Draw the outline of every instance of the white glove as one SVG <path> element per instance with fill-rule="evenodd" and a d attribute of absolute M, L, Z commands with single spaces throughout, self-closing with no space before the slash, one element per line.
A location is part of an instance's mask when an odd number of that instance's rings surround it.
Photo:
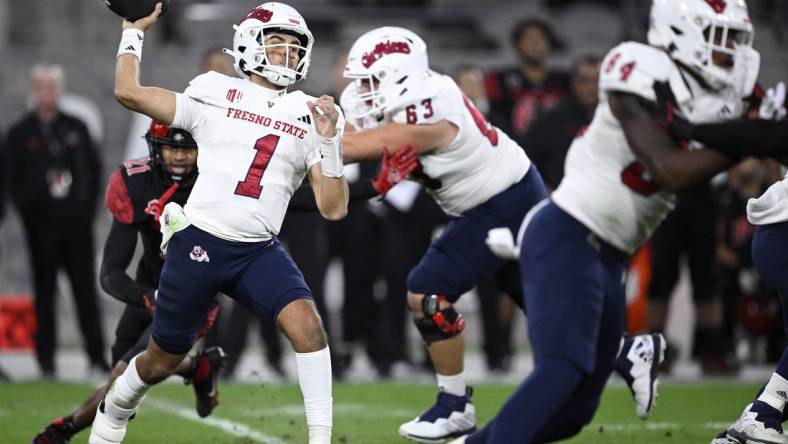
<path fill-rule="evenodd" d="M 162 234 L 162 241 L 160 247 L 162 254 L 166 254 L 168 244 L 170 240 L 175 233 L 184 229 L 191 225 L 181 206 L 174 202 L 168 202 L 164 208 L 160 220 L 160 230 Z"/>
<path fill-rule="evenodd" d="M 520 247 L 516 244 L 512 233 L 510 229 L 505 227 L 500 227 L 489 230 L 485 241 L 492 253 L 501 258 L 511 260 L 518 260 L 520 253 Z"/>
<path fill-rule="evenodd" d="M 759 117 L 763 119 L 772 120 L 780 120 L 786 116 L 786 110 L 784 105 L 786 94 L 786 88 L 784 82 L 779 82 L 775 87 L 769 88 L 762 100 L 759 110 Z"/>

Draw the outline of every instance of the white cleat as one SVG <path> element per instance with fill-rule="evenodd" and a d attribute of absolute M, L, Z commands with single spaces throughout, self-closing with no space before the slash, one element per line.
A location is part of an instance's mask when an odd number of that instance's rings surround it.
<path fill-rule="evenodd" d="M 624 343 L 615 364 L 616 371 L 624 378 L 632 393 L 636 404 L 636 412 L 638 417 L 645 419 L 650 416 L 658 396 L 658 367 L 664 361 L 667 344 L 661 333 L 639 335 L 632 337 L 628 336 L 624 338 Z"/>
<path fill-rule="evenodd" d="M 710 444 L 742 444 L 742 442 L 736 439 L 732 438 L 727 435 L 727 431 L 723 431 L 716 436 L 711 442 Z"/>
<path fill-rule="evenodd" d="M 91 432 L 88 440 L 88 444 L 121 444 L 126 434 L 126 428 L 128 420 L 120 424 L 105 413 L 105 401 L 102 400 L 97 410 L 96 415 L 91 428 Z"/>
<path fill-rule="evenodd" d="M 743 444 L 788 444 L 788 436 L 784 435 L 781 430 L 771 427 L 767 427 L 765 423 L 757 419 L 757 413 L 750 411 L 751 403 L 744 410 L 740 418 L 727 429 L 727 436 Z"/>
<path fill-rule="evenodd" d="M 437 401 L 432 407 L 415 419 L 400 426 L 398 432 L 401 436 L 416 442 L 427 443 L 442 443 L 450 439 L 461 437 L 459 443 L 464 442 L 464 436 L 476 431 L 475 422 L 475 409 L 471 400 L 472 391 L 469 386 L 465 396 L 456 396 L 441 391 L 438 395 Z"/>
<path fill-rule="evenodd" d="M 468 435 L 464 435 L 459 438 L 448 443 L 450 444 L 464 444 Z"/>

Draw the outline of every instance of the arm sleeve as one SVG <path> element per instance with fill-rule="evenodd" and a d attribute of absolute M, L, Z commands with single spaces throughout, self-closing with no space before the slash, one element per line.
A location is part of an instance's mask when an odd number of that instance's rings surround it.
<path fill-rule="evenodd" d="M 146 307 L 141 296 L 154 290 L 134 282 L 125 271 L 132 259 L 137 241 L 137 231 L 134 226 L 124 224 L 113 218 L 111 229 L 105 245 L 100 272 L 100 283 L 103 289 L 114 298 L 122 302 L 137 306 Z"/>
<path fill-rule="evenodd" d="M 738 120 L 719 123 L 692 125 L 690 138 L 702 143 L 710 148 L 727 154 L 741 156 L 747 155 L 764 156 L 783 156 L 788 155 L 788 120 L 777 121 L 757 119 L 758 120 Z"/>
<path fill-rule="evenodd" d="M 318 211 L 317 205 L 315 199 L 311 186 L 305 185 L 295 191 L 291 199 L 288 207 L 288 211 L 301 212 L 314 212 Z M 370 181 L 363 181 L 349 184 L 349 203 L 366 200 L 378 196 L 379 194 L 372 185 Z"/>

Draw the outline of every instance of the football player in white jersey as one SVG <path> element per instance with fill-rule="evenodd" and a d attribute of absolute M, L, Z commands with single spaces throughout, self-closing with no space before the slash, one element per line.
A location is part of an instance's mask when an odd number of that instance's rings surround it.
<path fill-rule="evenodd" d="M 340 219 L 347 213 L 348 187 L 344 178 L 340 147 L 343 118 L 331 97 L 312 98 L 299 91 L 288 92 L 286 88 L 306 76 L 314 38 L 299 13 L 285 4 L 269 2 L 254 8 L 235 28 L 232 53 L 240 79 L 209 72 L 196 77 L 183 94 L 139 85 L 139 69 L 144 32 L 161 14 L 161 2 L 152 14 L 133 23 L 125 21 L 116 64 L 115 97 L 124 107 L 147 115 L 163 123 L 189 131 L 202 149 L 197 163 L 200 173 L 184 209 L 169 203 L 162 218 L 167 254 L 160 281 L 149 349 L 133 358 L 99 406 L 89 440 L 91 444 L 123 442 L 127 424 L 151 386 L 169 376 L 187 351 L 216 291 L 229 295 L 259 315 L 272 317 L 294 347 L 311 444 L 330 442 L 332 425 L 332 390 L 330 358 L 325 333 L 302 274 L 276 238 L 289 200 L 306 175 L 310 180 L 319 212 L 327 219 Z"/>
<path fill-rule="evenodd" d="M 658 94 L 672 96 L 676 104 L 693 122 L 721 121 L 743 115 L 743 98 L 752 91 L 760 59 L 751 46 L 753 31 L 744 0 L 653 0 L 647 45 L 627 41 L 612 49 L 601 64 L 600 101 L 591 124 L 571 145 L 566 162 L 566 175 L 552 197 L 553 201 L 530 212 L 521 229 L 521 266 L 535 368 L 491 422 L 481 431 L 457 441 L 468 443 L 507 443 L 515 436 L 520 443 L 549 442 L 573 437 L 591 420 L 599 404 L 601 393 L 614 365 L 624 324 L 625 302 L 625 271 L 629 256 L 646 241 L 673 206 L 676 191 L 709 178 L 732 165 L 735 161 L 720 152 L 703 149 L 684 149 L 659 126 L 652 108 Z"/>
<path fill-rule="evenodd" d="M 520 146 L 486 120 L 449 77 L 430 70 L 425 42 L 411 31 L 396 27 L 384 27 L 367 32 L 356 41 L 349 53 L 345 76 L 354 80 L 345 90 L 341 101 L 349 120 L 359 131 L 346 131 L 343 138 L 345 161 L 376 158 L 380 147 L 412 146 L 419 150 L 420 167 L 410 176 L 423 184 L 452 220 L 408 276 L 408 300 L 415 324 L 426 343 L 437 373 L 439 392 L 436 403 L 428 410 L 399 428 L 401 436 L 421 442 L 440 442 L 475 430 L 475 413 L 463 371 L 463 318 L 451 305 L 463 294 L 472 289 L 483 274 L 495 275 L 501 287 L 522 306 L 522 300 L 516 263 L 493 255 L 484 242 L 489 229 L 501 224 L 516 233 L 527 210 L 547 197 L 541 177 Z M 650 359 L 654 354 L 661 355 L 665 343 L 660 334 L 624 339 L 622 346 L 621 372 L 636 394 L 639 415 L 647 417 L 653 404 L 657 359 Z M 647 360 L 629 352 L 634 349 L 649 351 Z"/>

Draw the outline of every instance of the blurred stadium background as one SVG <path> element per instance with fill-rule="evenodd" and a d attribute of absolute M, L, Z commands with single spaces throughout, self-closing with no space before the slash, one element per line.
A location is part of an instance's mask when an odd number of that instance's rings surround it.
<path fill-rule="evenodd" d="M 397 25 L 411 28 L 428 42 L 433 70 L 449 73 L 462 64 L 474 64 L 489 70 L 517 63 L 510 41 L 511 29 L 525 17 L 538 17 L 549 22 L 565 45 L 549 61 L 554 66 L 567 69 L 574 57 L 588 53 L 603 55 L 621 39 L 644 40 L 649 2 L 645 0 L 572 1 L 508 0 L 292 0 L 288 2 L 302 13 L 316 38 L 309 78 L 298 87 L 314 94 L 333 90 L 336 77 L 334 64 L 341 51 L 366 30 L 383 25 Z M 66 75 L 66 91 L 73 101 L 91 101 L 97 114 L 93 124 L 106 175 L 126 157 L 128 140 L 139 140 L 143 131 L 132 127 L 132 116 L 115 102 L 112 91 L 115 54 L 120 33 L 120 21 L 98 0 L 0 0 L 0 128 L 6 129 L 30 107 L 30 70 L 37 62 L 62 64 Z M 142 69 L 142 83 L 180 91 L 199 71 L 200 60 L 206 50 L 231 45 L 232 26 L 244 12 L 259 4 L 257 0 L 171 0 L 171 9 L 166 21 L 148 34 Z M 762 55 L 760 82 L 767 86 L 788 78 L 788 2 L 781 0 L 748 0 L 756 28 L 755 47 Z M 25 243 L 18 217 L 11 210 L 0 228 L 0 297 L 33 293 Z M 61 366 L 59 377 L 77 380 L 87 376 L 69 286 L 61 278 L 58 300 L 58 333 L 61 357 L 74 365 Z M 668 334 L 688 357 L 694 314 L 684 278 L 671 311 Z M 0 350 L 0 363 L 11 376 L 25 379 L 37 377 L 32 351 Z M 460 306 L 469 319 L 469 340 L 478 378 L 487 377 L 479 352 L 480 325 L 476 298 L 465 298 Z M 333 263 L 327 276 L 327 302 L 335 319 L 332 334 L 337 334 L 342 293 L 341 274 Z M 113 328 L 122 306 L 105 296 L 101 301 L 107 345 L 112 342 Z M 111 221 L 109 213 L 102 210 L 95 227 L 98 255 L 101 251 Z M 515 335 L 518 352 L 528 349 L 522 321 L 518 321 Z M 741 377 L 761 378 L 768 374 L 768 368 L 746 367 Z M 527 353 L 518 353 L 515 369 L 527 368 Z M 686 364 L 683 375 L 690 377 L 700 375 L 696 365 Z M 411 348 L 419 354 L 420 343 L 409 326 Z M 257 345 L 250 350 L 256 355 L 247 366 L 260 365 Z M 519 381 L 523 372 L 509 373 L 511 381 Z"/>

